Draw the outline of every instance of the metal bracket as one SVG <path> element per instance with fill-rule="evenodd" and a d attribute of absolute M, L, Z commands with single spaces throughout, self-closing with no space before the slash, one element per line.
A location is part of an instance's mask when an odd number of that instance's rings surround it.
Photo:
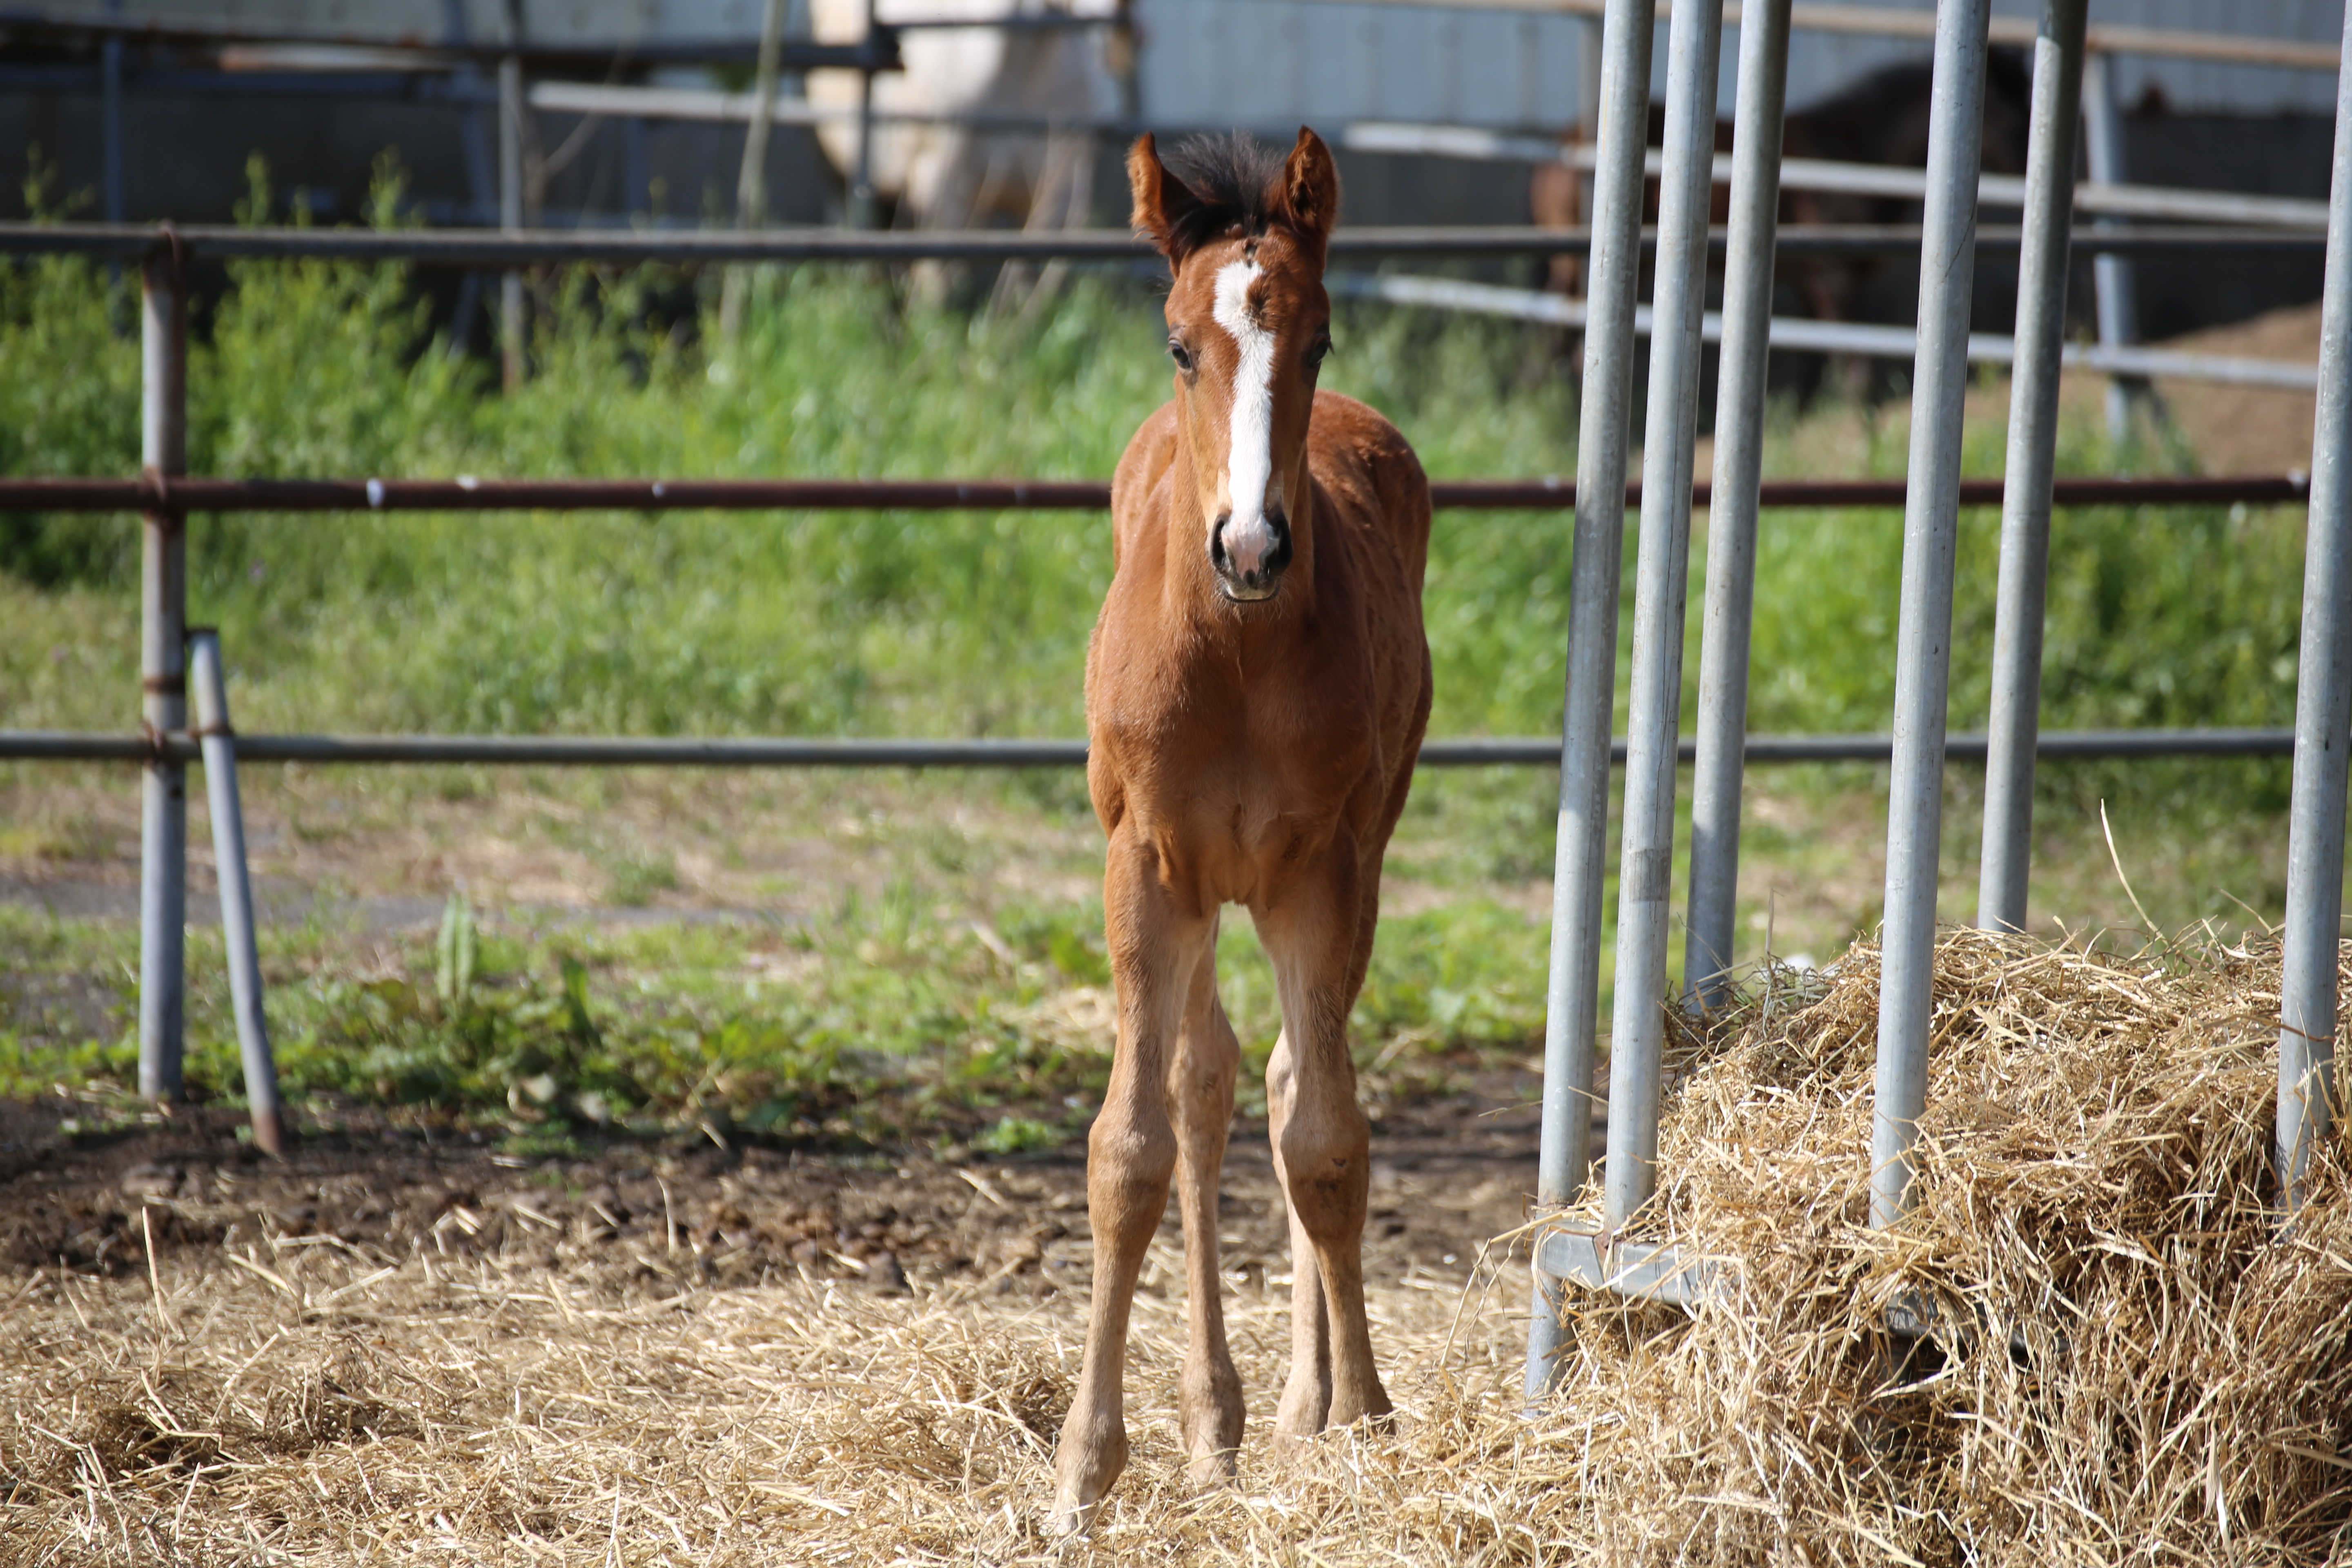
<path fill-rule="evenodd" d="M 1538 1232 L 1532 1262 L 1538 1274 L 1636 1298 L 1670 1303 L 1686 1309 L 1720 1297 L 1729 1266 L 1717 1259 L 1684 1256 L 1674 1244 L 1631 1241 L 1617 1235 L 1557 1226 Z"/>
<path fill-rule="evenodd" d="M 1630 1240 L 1619 1235 L 1556 1225 L 1537 1232 L 1532 1262 L 1539 1288 L 1549 1280 L 1569 1281 L 1626 1297 L 1671 1304 L 1689 1310 L 1705 1302 L 1726 1300 L 1737 1264 L 1723 1259 L 1685 1254 L 1675 1244 Z M 1931 1300 L 1917 1291 L 1905 1291 L 1889 1303 L 1885 1313 L 1885 1331 L 1897 1339 L 1915 1341 L 1934 1337 L 1943 1324 Z"/>

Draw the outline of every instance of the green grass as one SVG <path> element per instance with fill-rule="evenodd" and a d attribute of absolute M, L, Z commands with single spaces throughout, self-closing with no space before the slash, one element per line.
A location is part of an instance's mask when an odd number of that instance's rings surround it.
<path fill-rule="evenodd" d="M 223 627 L 238 724 L 247 730 L 742 734 L 1075 735 L 1085 643 L 1110 568 L 1105 520 L 1078 513 L 199 516 L 191 521 L 190 618 Z M 724 354 L 702 331 L 710 279 L 578 271 L 539 283 L 531 379 L 512 397 L 437 341 L 402 268 L 241 263 L 194 325 L 190 471 L 215 475 L 1103 476 L 1170 384 L 1153 292 L 1121 276 L 1084 276 L 1031 327 L 915 302 L 884 272 L 817 267 L 776 270 Z M 272 1005 L 289 1083 L 308 1090 L 531 1121 L 725 1119 L 809 1135 L 877 1137 L 887 1124 L 1024 1148 L 1076 1117 L 1105 1068 L 1097 1043 L 1051 1016 L 1055 1002 L 1102 983 L 1098 914 L 1082 907 L 993 908 L 1011 963 L 909 888 L 806 924 L 522 936 L 488 921 L 472 981 L 451 988 L 431 942 L 412 942 L 372 969 L 344 931 L 272 931 Z M 2043 722 L 2049 728 L 2291 722 L 2301 566 L 2300 512 L 2108 509 L 2064 512 L 2055 527 Z M 1396 1086 L 1449 1061 L 1523 1055 L 1540 1032 L 1543 930 L 1487 894 L 1549 873 L 1549 782 L 1493 776 L 1423 780 L 1395 860 L 1452 902 L 1388 921 L 1355 1025 L 1360 1059 Z M 1535 330 L 1343 301 L 1326 382 L 1389 413 L 1438 478 L 1573 472 L 1574 386 Z M 1769 513 L 1760 541 L 1751 725 L 1760 731 L 1884 730 L 1891 710 L 1901 518 L 1891 512 Z M 1439 517 L 1426 591 L 1439 734 L 1549 732 L 1558 722 L 1570 553 L 1563 514 L 1454 514 Z M 123 731 L 136 677 L 136 527 L 125 517 L 0 518 L 0 723 Z M 115 332 L 100 269 L 52 258 L 0 264 L 0 474 L 131 474 L 137 468 L 138 343 Z M 64 1029 L 27 999 L 71 977 L 128 973 L 124 931 L 0 914 L 0 1090 L 129 1074 L 124 1033 Z M 2074 821 L 2100 799 L 2148 841 L 2196 851 L 2284 807 L 2284 762 L 2047 768 L 2044 821 Z M 1951 721 L 1983 722 L 1999 520 L 1979 510 L 1962 518 Z M 1271 974 L 1238 918 L 1222 939 L 1226 1001 L 1255 1059 L 1275 1035 Z M 662 901 L 680 882 L 668 849 L 608 855 L 599 897 L 620 907 Z M 221 994 L 199 988 L 191 1081 L 233 1095 L 236 1062 Z M 1076 777 L 1045 774 L 979 785 L 1052 817 L 1085 810 Z M 86 834 L 47 819 L 0 824 L 0 853 L 71 857 Z M 1767 457 L 1775 474 L 1809 461 L 1792 413 L 1779 411 Z M 2061 468 L 2101 472 L 2113 462 L 2095 432 L 2066 431 Z M 489 785 L 454 769 L 383 787 L 461 797 Z M 1901 472 L 1901 421 L 1882 421 L 1862 467 Z M 1867 795 L 1867 769 L 1807 773 L 1822 799 Z M 1998 472 L 2000 430 L 1970 428 L 1969 471 Z M 2174 910 L 2190 919 L 2214 902 L 2200 882 Z M 1685 691 L 1696 688 L 1698 617 L 1693 609 Z"/>
<path fill-rule="evenodd" d="M 618 1127 L 646 1134 L 710 1125 L 802 1140 L 893 1142 L 916 1135 L 1008 1153 L 1057 1141 L 1083 1124 L 1107 1079 L 1108 995 L 1098 907 L 1000 908 L 992 929 L 898 881 L 878 900 L 846 898 L 823 919 L 802 924 L 728 923 L 532 933 L 453 902 L 439 934 L 404 939 L 355 962 L 348 931 L 317 923 L 264 932 L 268 1016 L 282 1082 L 298 1100 L 349 1100 L 510 1127 Z M 1540 1025 L 1540 931 L 1516 914 L 1476 903 L 1389 923 L 1353 1022 L 1354 1048 L 1376 1099 L 1424 1089 L 1496 1047 L 1523 1050 Z M 121 923 L 57 921 L 0 904 L 0 942 L 13 957 L 0 975 L 0 1097 L 41 1097 L 58 1086 L 118 1089 L 137 1080 L 126 986 L 109 1028 L 93 1035 L 31 998 L 135 966 L 135 933 Z M 240 1101 L 241 1072 L 217 931 L 190 937 L 186 1079 L 194 1099 Z M 1225 999 L 1244 1047 L 1244 1106 L 1263 1113 L 1262 1074 L 1279 1026 L 1270 971 L 1242 920 L 1221 942 Z"/>

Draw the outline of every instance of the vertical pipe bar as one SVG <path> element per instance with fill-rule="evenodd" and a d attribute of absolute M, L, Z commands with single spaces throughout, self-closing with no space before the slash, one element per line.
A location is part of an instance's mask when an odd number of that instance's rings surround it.
<path fill-rule="evenodd" d="M 470 103 L 458 115 L 459 142 L 467 190 L 467 224 L 483 224 L 497 208 L 496 161 L 491 149 L 490 115 Z M 452 312 L 446 353 L 453 361 L 465 358 L 475 316 L 482 296 L 483 279 L 480 272 L 468 270 L 463 276 Z M 452 44 L 464 45 L 469 37 L 465 0 L 443 0 L 446 39 Z M 462 91 L 479 85 L 480 73 L 468 64 L 451 71 L 450 87 Z"/>
<path fill-rule="evenodd" d="M 120 224 L 125 221 L 125 153 L 123 41 L 120 35 L 107 37 L 101 47 L 101 127 L 102 147 L 101 209 L 105 223 Z"/>
<path fill-rule="evenodd" d="M 2114 80 L 2114 56 L 2104 51 L 2090 54 L 2084 62 L 2084 87 L 2088 176 L 2093 184 L 2123 184 L 2128 178 L 2122 122 Z M 2137 341 L 2137 267 L 2129 257 L 2103 254 L 2093 260 L 2099 342 L 2105 346 L 2124 346 Z M 2110 438 L 2119 446 L 2129 438 L 2131 406 L 2147 390 L 2145 379 L 2117 375 L 2110 379 L 2105 401 Z M 2115 228 L 2118 220 L 2105 216 L 2094 220 L 2094 228 Z"/>
<path fill-rule="evenodd" d="M 630 116 L 623 121 L 623 185 L 625 194 L 621 210 L 625 216 L 633 217 L 642 213 L 651 219 L 658 219 L 659 214 L 653 212 L 646 154 L 646 121 L 642 116 Z"/>
<path fill-rule="evenodd" d="M 1627 1225 L 1654 1192 L 1668 952 L 1689 533 L 1717 89 L 1723 0 L 1680 0 L 1672 17 L 1643 475 L 1613 995 L 1604 1224 L 1613 1229 Z"/>
<path fill-rule="evenodd" d="M 142 785 L 141 983 L 139 1021 L 141 1094 L 150 1100 L 178 1100 L 183 1093 L 186 816 L 184 764 L 157 753 L 143 767 Z M 185 539 L 184 515 L 167 505 L 146 510 L 142 524 L 142 674 L 143 726 L 152 738 L 184 728 Z M 149 477 L 163 481 L 185 473 L 185 397 L 186 300 L 176 240 L 142 264 L 142 465 Z"/>
<path fill-rule="evenodd" d="M 1571 1201 L 1585 1183 L 1589 1163 L 1626 468 L 1655 0 L 1606 0 L 1601 43 L 1598 157 L 1594 174 L 1570 598 L 1547 1012 L 1544 1084 L 1537 1200 L 1539 1207 L 1557 1208 Z M 1557 1306 L 1539 1274 L 1535 1280 L 1525 1387 L 1531 1400 L 1549 1388 L 1560 1331 Z"/>
<path fill-rule="evenodd" d="M 286 1137 L 274 1058 L 267 1030 L 235 754 L 217 632 L 205 627 L 190 631 L 188 663 L 209 804 L 226 952 L 255 1147 L 281 1158 L 286 1151 Z"/>
<path fill-rule="evenodd" d="M 522 67 L 519 56 L 508 55 L 501 58 L 499 72 L 499 192 L 500 229 L 509 234 L 521 231 L 523 219 L 522 117 L 524 112 Z M 510 268 L 501 275 L 500 342 L 503 385 L 509 394 L 520 387 L 524 374 L 525 345 L 525 306 L 522 273 Z"/>
<path fill-rule="evenodd" d="M 124 167 L 125 153 L 123 41 L 120 35 L 107 37 L 101 47 L 101 215 L 108 224 L 123 224 L 126 211 Z M 121 262 L 110 261 L 107 266 L 108 286 L 107 310 L 110 328 L 119 335 L 123 335 Z M 110 15 L 119 12 L 119 4 L 110 7 Z"/>
<path fill-rule="evenodd" d="M 1601 123 L 1601 101 L 1605 49 L 1602 19 L 1589 16 L 1582 19 L 1579 33 L 1579 70 L 1577 121 L 1580 130 L 1587 142 L 1597 142 Z M 1586 183 L 1587 203 L 1580 218 L 1590 223 L 1595 209 L 1590 181 Z"/>
<path fill-rule="evenodd" d="M 2311 1154 L 2327 1133 L 2335 1112 L 2334 1044 L 2338 1018 L 2338 973 L 2344 865 L 2347 731 L 2352 731 L 2352 70 L 2339 72 L 2304 593 L 2283 967 L 2276 1147 L 2282 1205 L 2291 1213 L 2301 1205 Z M 2352 47 L 2352 12 L 2347 13 L 2346 39 Z"/>
<path fill-rule="evenodd" d="M 1929 1026 L 1959 472 L 1989 26 L 1989 0 L 1939 0 L 1937 15 L 1905 531 L 1885 881 L 1882 982 L 1872 1143 L 1872 1224 L 1891 1225 L 1904 1211 L 1910 1173 L 1909 1152 L 1924 1105 Z"/>
<path fill-rule="evenodd" d="M 2026 920 L 2049 547 L 2075 152 L 2088 0 L 2045 0 L 2034 55 L 2021 255 L 2003 500 L 1978 925 L 1988 931 L 2022 931 Z"/>
<path fill-rule="evenodd" d="M 870 64 L 861 68 L 854 163 L 850 182 L 848 209 L 849 226 L 859 230 L 874 227 L 877 216 L 871 173 L 873 130 L 873 88 L 875 72 Z M 870 56 L 875 47 L 875 0 L 866 0 L 865 10 L 865 47 Z"/>
<path fill-rule="evenodd" d="M 1685 982 L 1703 1009 L 1723 1005 L 1733 953 L 1761 454 L 1791 0 L 1752 0 L 1742 11 L 1730 211 L 1699 680 Z"/>
<path fill-rule="evenodd" d="M 765 223 L 769 147 L 778 85 L 778 67 L 787 0 L 766 0 L 756 64 L 753 102 L 739 174 L 736 225 L 739 230 L 757 229 Z M 720 311 L 721 339 L 731 343 L 738 332 L 752 274 L 751 267 L 740 264 L 728 268 L 723 279 Z"/>

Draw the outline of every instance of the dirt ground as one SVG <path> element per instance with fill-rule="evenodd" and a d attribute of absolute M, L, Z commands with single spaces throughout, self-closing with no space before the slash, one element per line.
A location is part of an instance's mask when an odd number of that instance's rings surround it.
<path fill-rule="evenodd" d="M 2309 470 L 2315 408 L 2315 394 L 2160 380 L 2155 389 L 2204 472 L 2219 475 L 2282 473 Z M 2267 313 L 2252 321 L 2195 333 L 2161 345 L 2169 350 L 2310 364 L 2317 363 L 2321 307 L 2315 303 Z M 2085 403 L 2104 398 L 2105 378 L 2079 375 L 2065 378 L 2064 396 Z"/>
<path fill-rule="evenodd" d="M 884 1293 L 950 1285 L 1045 1297 L 1086 1280 L 1088 1235 L 1082 1144 L 1047 1154 L 947 1164 L 927 1155 L 830 1154 L 702 1138 L 692 1144 L 615 1142 L 587 1159 L 523 1159 L 473 1136 L 394 1125 L 369 1111 L 334 1117 L 280 1163 L 239 1142 L 235 1113 L 184 1107 L 154 1124 L 96 1135 L 62 1127 L 76 1107 L 0 1102 L 0 1268 L 21 1281 L 38 1273 L 139 1278 L 153 1255 L 205 1271 L 257 1247 L 321 1246 L 396 1265 L 416 1257 L 499 1258 L 527 1266 L 583 1261 L 621 1281 L 667 1278 L 723 1287 L 788 1279 L 850 1281 Z M 1482 1242 L 1518 1225 L 1532 1187 L 1538 1128 L 1533 1074 L 1498 1075 L 1466 1093 L 1391 1109 L 1377 1124 L 1367 1259 L 1373 1276 L 1420 1272 L 1465 1277 Z M 1254 1277 L 1287 1270 L 1287 1238 L 1261 1123 L 1235 1126 L 1221 1207 L 1225 1268 Z M 1180 1240 L 1171 1205 L 1166 1239 Z"/>

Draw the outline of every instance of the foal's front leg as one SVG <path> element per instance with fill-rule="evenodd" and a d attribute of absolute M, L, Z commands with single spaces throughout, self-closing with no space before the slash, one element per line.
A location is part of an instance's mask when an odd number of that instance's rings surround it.
<path fill-rule="evenodd" d="M 1131 817 L 1112 838 L 1106 872 L 1106 934 L 1118 995 L 1118 1037 L 1110 1081 L 1089 1138 L 1087 1188 L 1093 1253 L 1093 1290 L 1079 1384 L 1060 1435 L 1055 1497 L 1048 1524 L 1058 1534 L 1084 1531 L 1128 1459 L 1122 1384 L 1130 1306 L 1143 1258 L 1163 1215 L 1179 1149 L 1168 1102 L 1170 1066 L 1198 965 L 1206 959 L 1213 922 L 1202 913 L 1180 910 L 1160 878 L 1158 850 Z"/>

